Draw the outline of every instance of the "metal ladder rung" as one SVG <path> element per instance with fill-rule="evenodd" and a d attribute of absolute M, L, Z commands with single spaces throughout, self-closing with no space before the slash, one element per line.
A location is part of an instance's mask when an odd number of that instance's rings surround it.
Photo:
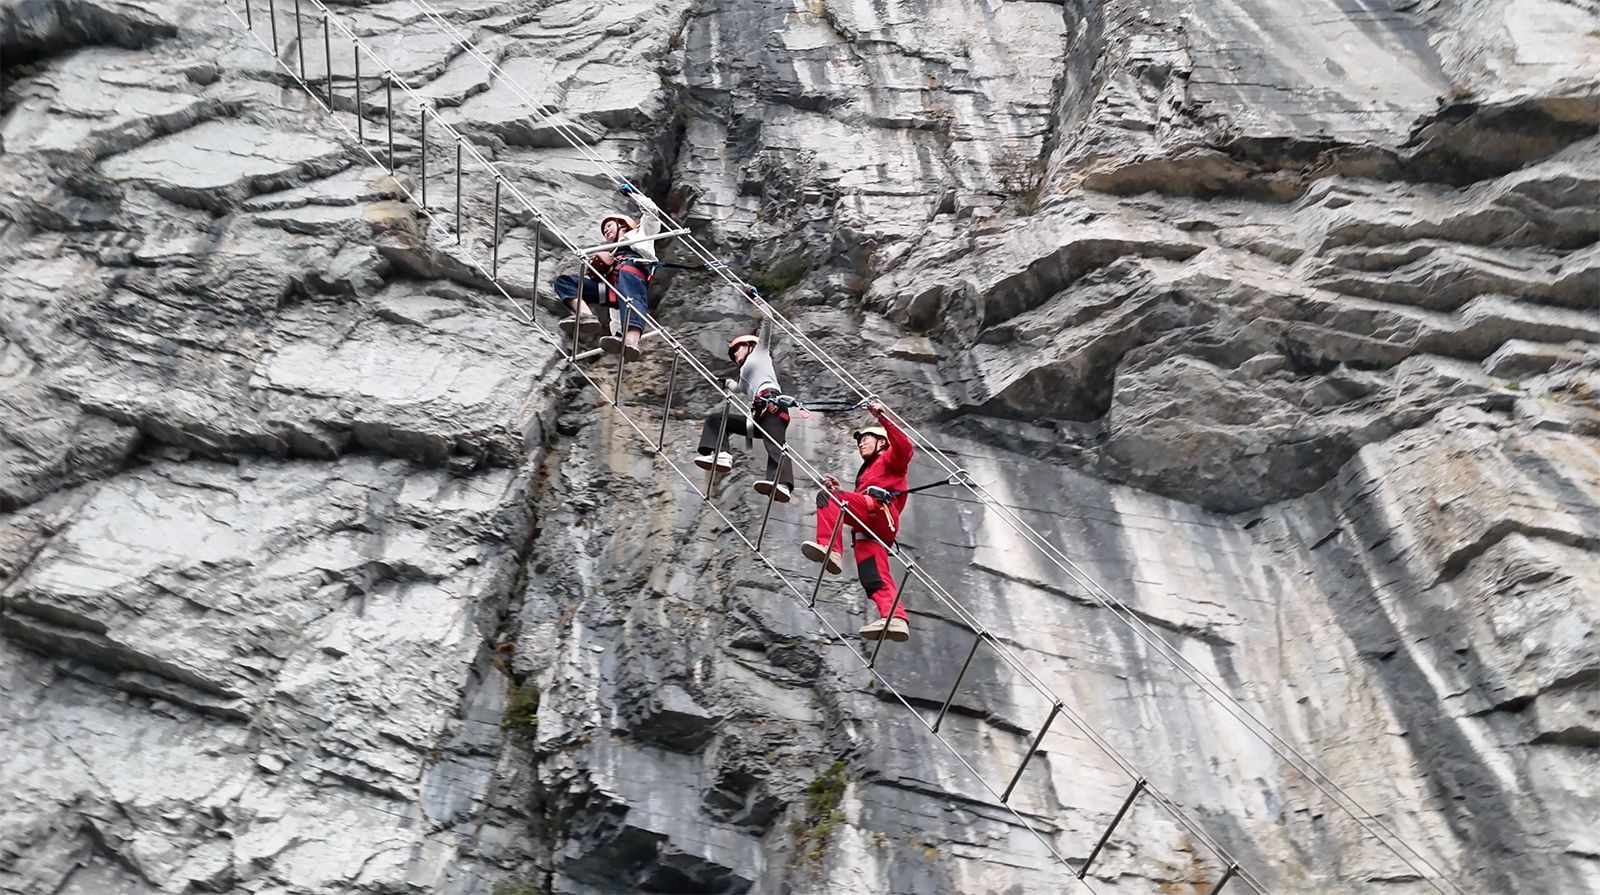
<path fill-rule="evenodd" d="M 1076 874 L 1077 878 L 1081 880 L 1085 878 L 1091 866 L 1108 842 L 1114 831 L 1123 819 L 1147 784 L 1146 780 L 1141 777 L 1135 783 L 1133 788 L 1116 813 L 1108 826 Z"/>

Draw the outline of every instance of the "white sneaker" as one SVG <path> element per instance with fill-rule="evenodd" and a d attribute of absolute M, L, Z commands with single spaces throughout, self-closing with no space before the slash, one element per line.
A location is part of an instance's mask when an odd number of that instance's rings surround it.
<path fill-rule="evenodd" d="M 711 470 L 714 462 L 719 473 L 729 472 L 734 468 L 731 453 L 724 451 L 716 454 L 713 461 L 713 455 L 707 454 L 698 454 L 694 460 L 695 465 L 704 470 Z"/>
<path fill-rule="evenodd" d="M 804 542 L 801 549 L 804 556 L 814 562 L 825 563 L 827 571 L 832 574 L 840 574 L 843 568 L 842 563 L 842 553 L 838 551 L 828 551 L 820 544 L 813 542 Z"/>
<path fill-rule="evenodd" d="M 777 493 L 774 498 L 777 502 L 786 503 L 790 501 L 792 493 L 791 486 L 779 482 L 776 486 Z M 754 483 L 754 490 L 763 497 L 772 493 L 774 489 L 774 482 L 767 480 L 761 480 Z"/>
<path fill-rule="evenodd" d="M 902 618 L 886 619 L 880 618 L 860 628 L 858 632 L 863 639 L 870 640 L 888 639 L 892 642 L 906 642 L 909 638 L 909 628 L 907 622 Z"/>

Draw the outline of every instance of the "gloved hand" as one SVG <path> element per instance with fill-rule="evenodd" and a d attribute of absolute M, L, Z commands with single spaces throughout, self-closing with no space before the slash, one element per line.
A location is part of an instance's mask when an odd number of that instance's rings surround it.
<path fill-rule="evenodd" d="M 724 382 L 725 389 L 730 392 L 737 394 L 739 391 L 739 385 L 737 381 L 732 379 L 725 379 Z"/>
<path fill-rule="evenodd" d="M 638 192 L 629 182 L 623 182 L 619 188 L 620 192 L 625 195 L 632 195 Z"/>

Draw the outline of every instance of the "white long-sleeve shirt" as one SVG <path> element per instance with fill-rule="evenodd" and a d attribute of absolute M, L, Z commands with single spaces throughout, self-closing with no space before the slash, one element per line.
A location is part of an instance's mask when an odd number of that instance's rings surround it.
<path fill-rule="evenodd" d="M 770 350 L 770 323 L 764 321 L 760 328 L 758 344 L 740 367 L 738 389 L 753 400 L 763 392 L 769 390 L 782 391 L 775 370 L 775 366 Z"/>

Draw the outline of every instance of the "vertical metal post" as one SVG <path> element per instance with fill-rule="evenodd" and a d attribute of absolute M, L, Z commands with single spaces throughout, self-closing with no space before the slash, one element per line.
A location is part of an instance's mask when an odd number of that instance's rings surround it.
<path fill-rule="evenodd" d="M 501 178 L 496 173 L 495 180 L 494 205 L 492 239 L 492 263 L 491 278 L 498 282 L 498 261 L 500 237 L 500 216 Z"/>
<path fill-rule="evenodd" d="M 1053 705 L 1049 715 L 1035 738 L 1001 797 L 1002 803 L 1007 802 L 1010 796 L 1032 757 L 1037 751 L 1047 731 L 1062 708 L 1061 702 L 1057 702 Z"/>
<path fill-rule="evenodd" d="M 251 0 L 245 0 L 246 15 L 247 21 L 247 28 L 252 31 L 254 27 L 253 20 L 253 10 Z"/>
<path fill-rule="evenodd" d="M 300 0 L 295 0 L 294 5 L 296 41 L 296 47 L 298 59 L 300 81 L 304 86 L 305 80 L 305 72 L 303 42 L 303 31 L 301 13 Z"/>
<path fill-rule="evenodd" d="M 275 65 L 279 56 L 279 46 L 275 7 L 275 0 L 269 0 L 269 14 L 271 26 L 271 37 L 274 53 Z"/>
<path fill-rule="evenodd" d="M 535 214 L 535 228 L 533 238 L 535 252 L 533 274 L 533 294 L 530 300 L 530 322 L 537 324 L 537 309 L 540 280 L 539 280 L 542 251 L 542 217 Z"/>
<path fill-rule="evenodd" d="M 1223 875 L 1215 886 L 1211 890 L 1210 895 L 1218 895 L 1229 881 L 1237 874 L 1239 867 L 1237 863 L 1230 863 Z"/>
<path fill-rule="evenodd" d="M 827 561 L 833 551 L 832 546 L 839 533 L 844 521 L 843 507 L 840 507 L 840 511 L 828 540 L 824 547 L 825 552 L 808 606 L 814 609 L 816 604 L 822 580 L 827 570 Z M 831 494 L 828 499 L 832 499 Z"/>
<path fill-rule="evenodd" d="M 987 636 L 983 633 L 979 633 L 976 637 L 968 655 L 963 663 L 955 681 L 932 726 L 932 731 L 937 732 L 948 712 L 959 689 L 965 674 L 968 670 L 974 658 L 979 647 L 984 641 Z"/>
<path fill-rule="evenodd" d="M 577 364 L 578 350 L 581 333 L 580 316 L 579 310 L 585 303 L 583 285 L 583 267 L 580 266 L 578 277 L 578 291 L 574 301 L 574 306 L 571 310 L 573 314 L 573 334 L 572 349 L 569 357 L 573 363 Z M 588 266 L 586 261 L 584 266 Z"/>
<path fill-rule="evenodd" d="M 656 447 L 657 452 L 664 452 L 665 437 L 674 395 L 675 381 L 681 356 L 679 352 L 675 351 L 667 385 L 665 401 L 663 407 L 663 417 Z"/>
<path fill-rule="evenodd" d="M 334 78 L 332 69 L 330 15 L 325 11 L 322 17 L 322 23 L 325 53 L 325 72 L 327 79 L 327 101 L 330 113 L 334 111 Z"/>
<path fill-rule="evenodd" d="M 360 47 L 358 42 L 352 37 L 352 43 L 354 66 L 354 81 L 355 103 L 357 119 L 358 141 L 364 150 L 364 113 L 361 80 L 360 55 Z"/>
<path fill-rule="evenodd" d="M 760 551 L 777 491 L 783 475 L 784 466 L 788 461 L 788 444 L 780 445 L 780 458 L 776 475 L 772 483 L 772 487 L 768 495 L 768 501 L 765 508 L 755 545 L 755 550 Z"/>
<path fill-rule="evenodd" d="M 388 144 L 388 169 L 392 176 L 395 172 L 393 117 L 393 72 L 385 72 L 385 89 L 386 121 Z"/>
<path fill-rule="evenodd" d="M 1106 845 L 1114 831 L 1145 787 L 1148 782 L 1142 777 L 1136 780 L 1133 790 L 1128 795 L 1104 832 L 1076 874 L 1078 879 L 1084 879 L 1094 861 Z"/>
<path fill-rule="evenodd" d="M 458 133 L 456 137 L 455 158 L 455 219 L 456 243 L 460 246 L 462 239 L 461 212 L 462 156 L 462 139 Z"/>
<path fill-rule="evenodd" d="M 718 465 L 716 461 L 722 451 L 726 436 L 728 420 L 731 407 L 730 397 L 724 395 L 722 413 L 717 441 L 713 448 L 711 468 L 708 473 L 706 489 L 704 496 L 706 500 L 710 499 Z"/>
<path fill-rule="evenodd" d="M 625 319 L 621 336 L 623 343 L 618 352 L 619 362 L 613 400 L 613 403 L 620 407 L 620 395 L 622 390 L 624 370 L 626 359 L 626 338 L 627 328 Z M 713 474 L 715 471 L 715 463 L 713 463 Z"/>
<path fill-rule="evenodd" d="M 428 206 L 427 197 L 427 109 L 426 104 L 421 104 L 419 113 L 420 135 L 420 199 L 422 208 L 425 212 Z"/>
<path fill-rule="evenodd" d="M 909 582 L 916 567 L 914 562 L 908 560 L 906 568 L 888 614 L 885 618 L 892 619 L 895 612 L 901 604 L 906 587 Z M 874 667 L 877 656 L 887 638 L 886 636 L 880 636 L 875 643 L 873 650 L 869 659 L 869 667 Z"/>

